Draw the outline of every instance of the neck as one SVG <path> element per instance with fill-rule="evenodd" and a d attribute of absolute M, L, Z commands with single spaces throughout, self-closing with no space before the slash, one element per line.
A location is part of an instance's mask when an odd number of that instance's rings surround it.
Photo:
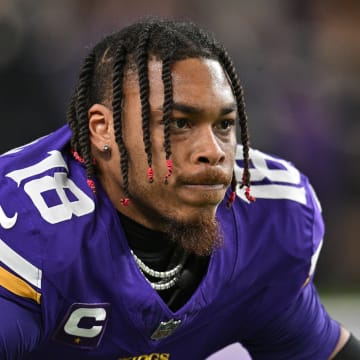
<path fill-rule="evenodd" d="M 170 240 L 168 235 L 162 232 L 152 230 L 136 222 L 135 221 L 119 212 L 119 216 L 125 232 L 129 246 L 134 252 L 138 256 L 148 265 L 152 267 L 156 270 L 163 271 L 168 265 L 168 263 L 174 252 L 176 244 Z"/>

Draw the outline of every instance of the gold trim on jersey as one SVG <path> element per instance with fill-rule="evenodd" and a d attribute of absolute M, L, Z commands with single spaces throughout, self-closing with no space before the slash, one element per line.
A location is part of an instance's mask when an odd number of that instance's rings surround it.
<path fill-rule="evenodd" d="M 8 271 L 0 266 L 0 285 L 12 293 L 19 296 L 33 300 L 40 304 L 41 294 L 35 290 L 27 283 L 23 280 Z"/>

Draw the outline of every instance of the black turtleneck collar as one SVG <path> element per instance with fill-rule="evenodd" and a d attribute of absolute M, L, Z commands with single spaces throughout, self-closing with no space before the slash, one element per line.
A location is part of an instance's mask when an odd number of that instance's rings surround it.
<path fill-rule="evenodd" d="M 168 235 L 162 232 L 149 229 L 131 219 L 119 212 L 118 212 L 120 220 L 123 226 L 124 230 L 129 246 L 139 258 L 149 266 L 159 271 L 164 271 L 167 267 L 175 249 L 176 244 L 170 240 Z"/>

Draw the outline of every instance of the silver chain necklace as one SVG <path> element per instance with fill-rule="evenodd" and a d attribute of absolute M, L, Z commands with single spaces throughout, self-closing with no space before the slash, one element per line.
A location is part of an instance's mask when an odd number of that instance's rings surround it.
<path fill-rule="evenodd" d="M 133 257 L 137 265 L 147 281 L 148 281 L 154 290 L 161 291 L 166 290 L 172 287 L 178 282 L 180 273 L 183 268 L 185 262 L 187 258 L 186 252 L 182 257 L 180 263 L 172 269 L 165 271 L 157 271 L 152 269 L 144 263 L 141 259 L 137 257 L 133 250 L 130 250 Z M 156 283 L 149 280 L 146 275 L 148 275 L 154 278 L 159 279 Z"/>

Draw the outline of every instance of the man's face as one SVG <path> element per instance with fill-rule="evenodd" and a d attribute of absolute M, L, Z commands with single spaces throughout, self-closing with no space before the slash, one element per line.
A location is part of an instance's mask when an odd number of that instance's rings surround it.
<path fill-rule="evenodd" d="M 138 222 L 152 229 L 164 230 L 164 218 L 170 218 L 184 223 L 193 222 L 205 218 L 214 219 L 217 206 L 222 200 L 231 181 L 236 145 L 235 125 L 237 120 L 237 111 L 235 99 L 227 77 L 219 63 L 213 60 L 191 58 L 174 63 L 172 72 L 173 90 L 173 108 L 171 126 L 171 143 L 173 170 L 166 186 L 163 179 L 167 173 L 164 146 L 164 126 L 162 122 L 164 94 L 164 89 L 161 77 L 162 65 L 160 61 L 150 60 L 149 68 L 151 120 L 150 125 L 152 148 L 152 166 L 154 174 L 154 183 L 149 183 L 147 176 L 147 161 L 142 138 L 142 122 L 138 80 L 134 73 L 130 73 L 126 76 L 124 85 L 123 124 L 123 136 L 129 156 L 129 190 L 131 201 L 129 207 L 120 206 L 120 195 L 113 196 L 122 186 L 122 179 L 119 168 L 119 154 L 113 145 L 110 166 L 112 170 L 102 174 L 108 179 L 102 182 L 118 210 Z"/>

